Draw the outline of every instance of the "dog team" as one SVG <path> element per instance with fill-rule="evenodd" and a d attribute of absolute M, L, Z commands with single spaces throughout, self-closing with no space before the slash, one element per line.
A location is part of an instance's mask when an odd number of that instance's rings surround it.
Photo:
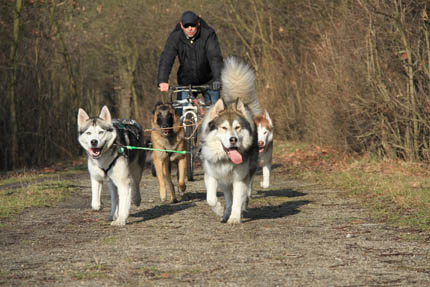
<path fill-rule="evenodd" d="M 252 192 L 253 179 L 259 166 L 263 175 L 260 185 L 263 189 L 270 186 L 270 174 L 272 166 L 273 136 L 273 123 L 267 111 L 262 111 L 257 99 L 255 84 L 255 73 L 251 67 L 235 57 L 228 57 L 224 62 L 221 74 L 223 96 L 211 106 L 205 114 L 199 131 L 200 157 L 204 171 L 204 181 L 207 197 L 207 203 L 222 221 L 232 224 L 240 223 Z M 101 196 L 103 183 L 107 182 L 111 200 L 110 220 L 112 225 L 125 225 L 130 212 L 131 201 L 138 207 L 141 201 L 139 186 L 144 168 L 146 155 L 144 150 L 128 150 L 127 146 L 145 147 L 142 127 L 135 120 L 113 119 L 108 108 L 104 106 L 98 116 L 89 116 L 83 109 L 79 109 L 77 119 L 79 144 L 87 151 L 92 194 L 91 207 L 95 210 L 102 209 Z M 171 150 L 185 150 L 185 138 L 181 120 L 171 104 L 157 103 L 153 110 L 151 125 L 152 158 L 159 184 L 161 201 L 166 201 L 169 195 L 171 203 L 178 202 L 171 174 L 171 164 L 176 163 L 178 167 L 178 192 L 182 196 L 186 189 L 185 179 L 186 161 L 185 154 L 169 152 Z M 221 204 L 217 197 L 217 191 L 224 192 L 225 206 Z"/>

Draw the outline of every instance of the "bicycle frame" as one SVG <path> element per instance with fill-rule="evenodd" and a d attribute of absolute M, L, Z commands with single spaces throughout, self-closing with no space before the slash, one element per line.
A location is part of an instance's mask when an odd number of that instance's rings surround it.
<path fill-rule="evenodd" d="M 183 114 L 181 118 L 185 129 L 186 125 L 186 124 L 184 120 L 182 119 L 186 119 L 188 115 L 192 115 L 191 116 L 193 123 L 191 124 L 197 124 L 198 119 L 197 112 L 197 107 L 192 105 L 182 106 L 183 112 Z"/>
<path fill-rule="evenodd" d="M 194 87 L 190 86 L 184 87 L 171 87 L 171 96 L 175 93 L 184 92 L 188 92 L 188 97 L 185 99 L 172 101 L 174 108 L 182 108 L 182 112 L 181 121 L 185 131 L 186 144 L 187 156 L 187 176 L 189 181 L 193 181 L 193 171 L 194 149 L 196 145 L 197 141 L 197 127 L 199 119 L 199 115 L 203 115 L 205 112 L 202 107 L 208 106 L 204 102 L 197 98 L 195 94 L 203 94 L 205 89 L 209 88 L 205 86 Z"/>

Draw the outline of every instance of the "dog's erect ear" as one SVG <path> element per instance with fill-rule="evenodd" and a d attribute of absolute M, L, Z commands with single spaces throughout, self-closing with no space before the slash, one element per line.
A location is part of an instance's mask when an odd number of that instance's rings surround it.
<path fill-rule="evenodd" d="M 78 129 L 82 126 L 84 125 L 85 121 L 89 119 L 89 117 L 87 113 L 81 108 L 79 108 L 77 119 Z"/>
<path fill-rule="evenodd" d="M 239 112 L 243 114 L 245 116 L 247 115 L 245 106 L 242 101 L 238 98 L 237 99 L 235 103 L 235 109 Z"/>
<path fill-rule="evenodd" d="M 221 98 L 217 100 L 217 101 L 211 109 L 210 112 L 209 116 L 210 120 L 212 120 L 218 116 L 224 109 L 225 111 L 226 105 L 223 99 L 224 98 Z"/>
<path fill-rule="evenodd" d="M 270 117 L 268 112 L 267 111 L 266 109 L 265 112 L 265 117 L 268 121 L 271 127 L 272 125 L 273 127 L 272 121 Z"/>
<path fill-rule="evenodd" d="M 159 106 L 164 104 L 160 101 L 158 101 L 155 105 L 153 110 L 152 113 L 154 115 L 158 107 Z"/>
<path fill-rule="evenodd" d="M 110 112 L 108 108 L 106 107 L 108 106 L 103 106 L 103 107 L 100 113 L 99 117 L 103 120 L 107 122 L 109 124 L 113 123 L 112 122 L 112 120 Z"/>

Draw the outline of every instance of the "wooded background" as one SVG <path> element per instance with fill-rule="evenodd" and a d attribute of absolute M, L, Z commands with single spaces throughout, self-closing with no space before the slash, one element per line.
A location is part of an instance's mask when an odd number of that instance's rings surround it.
<path fill-rule="evenodd" d="M 430 19 L 430 4 L 428 0 L 403 1 L 399 0 L 254 0 L 247 1 L 229 0 L 216 1 L 115 0 L 3 0 L 0 5 L 0 134 L 0 170 L 49 165 L 60 160 L 77 158 L 82 152 L 77 140 L 76 116 L 79 107 L 96 116 L 103 105 L 107 105 L 115 117 L 135 118 L 146 128 L 150 127 L 149 120 L 155 101 L 167 99 L 157 89 L 157 73 L 159 57 L 168 36 L 185 10 L 193 10 L 216 30 L 224 56 L 233 55 L 240 56 L 256 69 L 258 95 L 261 105 L 268 110 L 275 124 L 277 138 L 302 141 L 331 146 L 346 151 L 369 152 L 381 157 L 398 158 L 415 161 L 428 161 L 430 157 L 429 141 L 430 131 Z M 176 82 L 176 68 L 169 77 L 172 84 Z"/>

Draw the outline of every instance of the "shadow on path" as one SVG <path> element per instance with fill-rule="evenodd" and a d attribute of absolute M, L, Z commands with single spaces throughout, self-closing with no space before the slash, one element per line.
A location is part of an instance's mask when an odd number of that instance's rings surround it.
<path fill-rule="evenodd" d="M 291 189 L 280 189 L 272 190 L 274 189 L 270 190 L 260 190 L 256 191 L 256 196 L 254 197 L 288 197 L 288 198 L 304 196 L 308 194 Z"/>
<path fill-rule="evenodd" d="M 142 219 L 134 222 L 128 223 L 130 224 L 134 224 L 154 219 L 159 217 L 176 213 L 176 212 L 184 210 L 196 206 L 194 205 L 196 204 L 192 203 L 181 202 L 177 204 L 165 204 L 157 206 L 154 207 L 149 209 L 138 212 L 130 215 L 130 217 L 137 217 Z"/>
<path fill-rule="evenodd" d="M 251 221 L 261 219 L 269 219 L 280 218 L 296 214 L 300 212 L 299 208 L 304 205 L 311 203 L 310 200 L 289 200 L 276 205 L 271 205 L 270 202 L 264 203 L 270 205 L 260 206 L 248 209 L 248 211 L 244 215 L 245 218 L 249 219 L 244 221 Z M 291 189 L 283 189 L 279 190 L 261 190 L 256 192 L 255 198 L 269 198 L 273 197 L 273 200 L 278 201 L 283 199 L 281 198 L 289 198 L 301 197 L 306 195 L 306 193 L 301 192 Z"/>
<path fill-rule="evenodd" d="M 248 218 L 248 220 L 244 220 L 244 222 L 247 222 L 255 220 L 264 219 L 271 219 L 280 218 L 296 214 L 300 212 L 299 208 L 304 205 L 311 203 L 311 201 L 307 200 L 301 200 L 295 201 L 285 202 L 279 205 L 273 206 L 265 206 L 253 208 L 249 208 L 247 212 L 245 213 L 244 218 Z"/>

